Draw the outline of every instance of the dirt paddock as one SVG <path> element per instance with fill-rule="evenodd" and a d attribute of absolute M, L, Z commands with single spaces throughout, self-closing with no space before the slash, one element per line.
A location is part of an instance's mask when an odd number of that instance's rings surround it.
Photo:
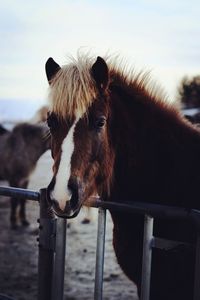
<path fill-rule="evenodd" d="M 37 300 L 37 271 L 38 249 L 37 241 L 38 225 L 37 221 L 39 214 L 38 204 L 28 200 L 27 207 L 27 215 L 31 225 L 27 228 L 20 227 L 16 230 L 11 230 L 9 222 L 9 199 L 5 197 L 0 196 L 0 294 L 5 294 L 11 296 L 16 300 Z M 92 208 L 92 221 L 88 224 L 81 223 L 85 215 L 84 208 L 79 216 L 70 222 L 70 226 L 67 231 L 66 263 L 65 276 L 64 299 L 73 300 L 93 300 L 95 260 L 97 217 L 97 210 Z M 109 213 L 107 213 L 106 241 L 104 274 L 104 300 L 137 300 L 136 287 L 127 279 L 117 264 L 112 245 L 112 223 Z M 50 152 L 46 152 L 40 159 L 34 172 L 31 177 L 29 188 L 35 190 L 46 187 L 51 177 L 51 162 Z M 6 182 L 0 182 L 0 185 L 6 185 Z"/>

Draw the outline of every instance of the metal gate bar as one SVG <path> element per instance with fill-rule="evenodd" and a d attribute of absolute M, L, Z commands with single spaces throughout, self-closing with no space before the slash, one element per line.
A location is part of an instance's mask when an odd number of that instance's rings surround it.
<path fill-rule="evenodd" d="M 35 201 L 39 201 L 40 199 L 40 192 L 38 192 L 30 190 L 18 188 L 8 187 L 1 187 L 0 185 L 0 195 L 11 197 L 14 197 L 23 199 L 27 199 Z"/>
<path fill-rule="evenodd" d="M 106 210 L 102 208 L 98 208 L 98 219 L 97 238 L 96 255 L 96 259 L 95 278 L 94 297 L 94 300 L 101 300 L 103 299 L 102 294 L 103 296 L 103 278 L 104 260 L 105 240 L 106 219 Z"/>
<path fill-rule="evenodd" d="M 40 222 L 39 231 L 39 242 L 38 265 L 38 300 L 52 300 L 52 290 L 51 290 L 53 279 L 54 254 L 54 248 L 55 226 L 55 216 L 54 214 L 47 204 L 46 199 L 46 190 L 42 188 L 41 192 L 40 203 L 40 215 L 39 224 Z"/>
<path fill-rule="evenodd" d="M 56 221 L 56 238 L 55 253 L 56 253 L 54 261 L 53 279 L 52 292 L 52 300 L 63 300 L 64 294 L 64 288 L 65 268 L 65 263 L 66 243 L 67 222 L 67 220 L 62 218 L 58 218 Z"/>
<path fill-rule="evenodd" d="M 111 202 L 104 202 L 97 199 L 93 206 L 96 207 L 101 207 L 105 209 L 109 209 L 119 211 L 125 211 L 131 213 L 135 212 L 143 214 L 145 212 L 153 216 L 155 216 L 170 219 L 183 219 L 193 221 L 196 225 L 198 236 L 196 250 L 195 277 L 194 290 L 194 300 L 200 300 L 200 211 L 194 210 L 193 209 L 189 210 L 182 208 L 163 206 L 155 204 L 143 203 L 138 203 L 128 204 L 130 203 L 123 204 Z M 152 247 L 157 247 L 162 249 L 170 247 L 173 245 L 179 245 L 184 243 L 162 239 L 158 239 L 152 236 L 153 230 L 153 218 L 146 215 L 144 225 L 144 237 L 143 250 L 142 281 L 142 286 L 141 290 L 142 300 L 149 300 L 150 294 L 151 257 L 152 251 Z"/>
<path fill-rule="evenodd" d="M 200 298 L 200 232 L 198 232 L 197 240 L 196 245 L 196 256 L 195 269 L 195 273 L 194 290 L 194 300 L 199 300 Z"/>
<path fill-rule="evenodd" d="M 0 187 L 0 195 L 16 197 L 23 199 L 27 198 L 31 200 L 39 201 L 40 205 L 40 235 L 39 260 L 38 269 L 39 273 L 38 292 L 38 300 L 63 300 L 63 286 L 64 278 L 65 250 L 66 224 L 64 220 L 57 221 L 60 225 L 61 230 L 58 231 L 56 236 L 56 220 L 54 215 L 48 206 L 46 200 L 46 194 L 45 189 L 41 190 L 40 193 L 23 189 L 3 187 Z M 92 207 L 99 207 L 98 230 L 97 242 L 95 292 L 95 300 L 102 300 L 103 280 L 104 248 L 105 238 L 106 213 L 106 209 L 121 211 L 125 211 L 128 213 L 134 213 L 147 214 L 153 217 L 184 219 L 191 220 L 196 224 L 198 235 L 196 249 L 195 281 L 194 284 L 194 296 L 193 300 L 200 300 L 200 211 L 194 210 L 187 210 L 183 208 L 172 207 L 154 204 L 144 203 L 127 203 L 123 204 L 111 202 L 104 202 L 96 199 Z M 153 238 L 152 233 L 153 219 L 150 217 L 145 217 L 144 252 L 144 259 L 143 274 L 147 274 L 145 279 L 143 279 L 143 289 L 147 289 L 144 300 L 148 300 L 150 276 L 151 252 L 153 247 L 164 247 L 176 242 Z M 57 281 L 56 287 L 60 279 L 60 293 L 53 296 L 51 288 L 52 284 L 54 271 L 57 272 L 56 279 Z M 58 257 L 55 253 L 55 238 L 57 243 L 58 253 Z M 54 259 L 57 260 L 58 266 L 57 271 L 54 263 Z M 59 232 L 61 232 L 61 236 L 59 236 Z"/>
<path fill-rule="evenodd" d="M 46 200 L 46 189 L 42 189 L 38 192 L 33 191 L 24 189 L 7 187 L 0 187 L 0 195 L 38 201 L 40 206 L 40 218 L 38 219 L 39 225 L 39 242 L 38 265 L 38 300 L 63 300 L 64 290 L 64 278 L 65 258 L 66 236 L 66 220 L 62 219 L 56 219 L 55 215 L 49 206 Z M 55 276 L 52 275 L 55 273 Z"/>
<path fill-rule="evenodd" d="M 108 201 L 102 201 L 98 198 L 96 198 L 93 202 L 91 206 L 97 208 L 102 207 L 100 208 L 108 209 L 114 211 L 118 211 L 130 213 L 136 213 L 144 215 L 146 214 L 153 217 L 157 217 L 167 219 L 177 219 L 194 220 L 199 226 L 199 230 L 200 228 L 200 212 L 194 209 L 190 209 L 175 207 L 173 207 L 165 205 L 154 204 L 150 203 L 134 202 L 117 203 Z M 199 214 L 199 215 L 197 215 L 197 211 Z"/>
<path fill-rule="evenodd" d="M 142 268 L 142 272 L 141 291 L 141 300 L 149 300 L 150 294 L 150 290 L 151 270 L 152 251 L 153 231 L 153 223 L 154 219 L 151 217 L 147 215 L 145 215 L 144 220 L 144 230 L 143 245 L 143 249 Z"/>

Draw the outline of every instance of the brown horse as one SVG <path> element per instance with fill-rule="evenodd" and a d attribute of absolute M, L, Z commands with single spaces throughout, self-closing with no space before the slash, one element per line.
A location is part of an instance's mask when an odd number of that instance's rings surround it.
<path fill-rule="evenodd" d="M 48 188 L 48 197 L 55 211 L 59 216 L 70 217 L 77 214 L 80 208 L 93 194 L 98 194 L 103 201 L 128 202 L 141 201 L 188 208 L 200 208 L 199 194 L 200 172 L 200 132 L 187 121 L 172 105 L 167 103 L 165 97 L 149 88 L 149 83 L 145 75 L 134 76 L 133 72 L 127 73 L 113 62 L 98 57 L 95 61 L 87 57 L 80 57 L 76 60 L 61 68 L 51 57 L 46 64 L 46 72 L 50 87 L 50 99 L 51 111 L 48 118 L 48 123 L 52 138 L 52 155 L 54 159 L 54 176 Z M 151 293 L 151 300 L 191 300 L 193 296 L 194 264 L 195 255 L 193 247 L 182 246 L 165 250 L 153 249 Z M 143 223 L 144 217 L 140 215 L 110 211 L 114 222 L 113 237 L 113 243 L 118 262 L 126 275 L 137 284 L 140 295 L 143 230 Z M 195 244 L 196 236 L 195 226 L 190 222 L 173 220 L 168 221 L 157 218 L 155 221 L 154 236 Z"/>
<path fill-rule="evenodd" d="M 12 131 L 6 131 L 0 135 L 0 179 L 8 181 L 10 186 L 15 187 L 22 188 L 26 188 L 29 182 L 29 178 L 35 167 L 37 162 L 40 157 L 46 150 L 50 148 L 50 143 L 49 139 L 45 138 L 48 133 L 48 127 L 45 125 L 35 125 L 27 123 L 20 123 L 14 127 Z M 17 209 L 19 206 L 19 218 L 22 225 L 26 226 L 30 224 L 26 218 L 25 207 L 25 200 L 13 197 L 11 200 L 11 212 L 10 217 L 11 225 L 13 229 L 17 228 Z"/>

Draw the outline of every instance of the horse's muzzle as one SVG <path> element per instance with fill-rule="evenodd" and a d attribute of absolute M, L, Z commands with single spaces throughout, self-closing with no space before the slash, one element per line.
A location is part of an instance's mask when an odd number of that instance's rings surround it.
<path fill-rule="evenodd" d="M 57 216 L 64 218 L 73 218 L 77 216 L 81 208 L 82 204 L 83 201 L 81 201 L 82 197 L 82 191 L 81 184 L 78 183 L 78 180 L 73 178 L 69 180 L 68 187 L 71 193 L 71 197 L 69 201 L 66 202 L 65 207 L 64 209 L 61 209 L 58 201 L 57 200 L 52 198 L 52 194 L 51 191 L 52 191 L 55 184 L 55 180 L 53 178 L 47 189 L 47 192 L 46 197 L 49 204 L 53 209 L 53 210 Z"/>

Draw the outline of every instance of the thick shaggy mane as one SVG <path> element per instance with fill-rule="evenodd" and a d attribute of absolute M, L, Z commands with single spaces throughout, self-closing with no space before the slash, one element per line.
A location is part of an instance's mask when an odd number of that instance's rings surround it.
<path fill-rule="evenodd" d="M 77 59 L 71 58 L 71 62 L 60 69 L 51 81 L 49 96 L 50 102 L 50 109 L 56 113 L 59 117 L 64 118 L 68 117 L 70 118 L 83 116 L 82 115 L 87 111 L 88 107 L 92 104 L 96 97 L 97 91 L 95 83 L 91 75 L 91 70 L 92 66 L 95 61 L 95 58 L 80 54 Z M 149 72 L 143 72 L 137 73 L 131 69 L 118 58 L 106 57 L 108 58 L 104 58 L 108 65 L 110 73 L 110 81 L 127 89 L 133 92 L 131 93 L 137 92 L 145 94 L 149 99 L 160 103 L 165 106 L 170 106 L 166 96 L 161 89 L 150 80 Z"/>
<path fill-rule="evenodd" d="M 139 71 L 135 70 L 135 68 L 126 61 L 117 56 L 113 58 L 111 56 L 106 60 L 108 64 L 110 72 L 111 80 L 115 84 L 120 86 L 126 90 L 128 90 L 133 93 L 140 93 L 147 96 L 148 100 L 155 102 L 158 102 L 165 106 L 170 106 L 170 102 L 167 95 L 162 87 L 153 80 L 152 80 L 150 71 L 143 71 L 145 70 Z"/>

